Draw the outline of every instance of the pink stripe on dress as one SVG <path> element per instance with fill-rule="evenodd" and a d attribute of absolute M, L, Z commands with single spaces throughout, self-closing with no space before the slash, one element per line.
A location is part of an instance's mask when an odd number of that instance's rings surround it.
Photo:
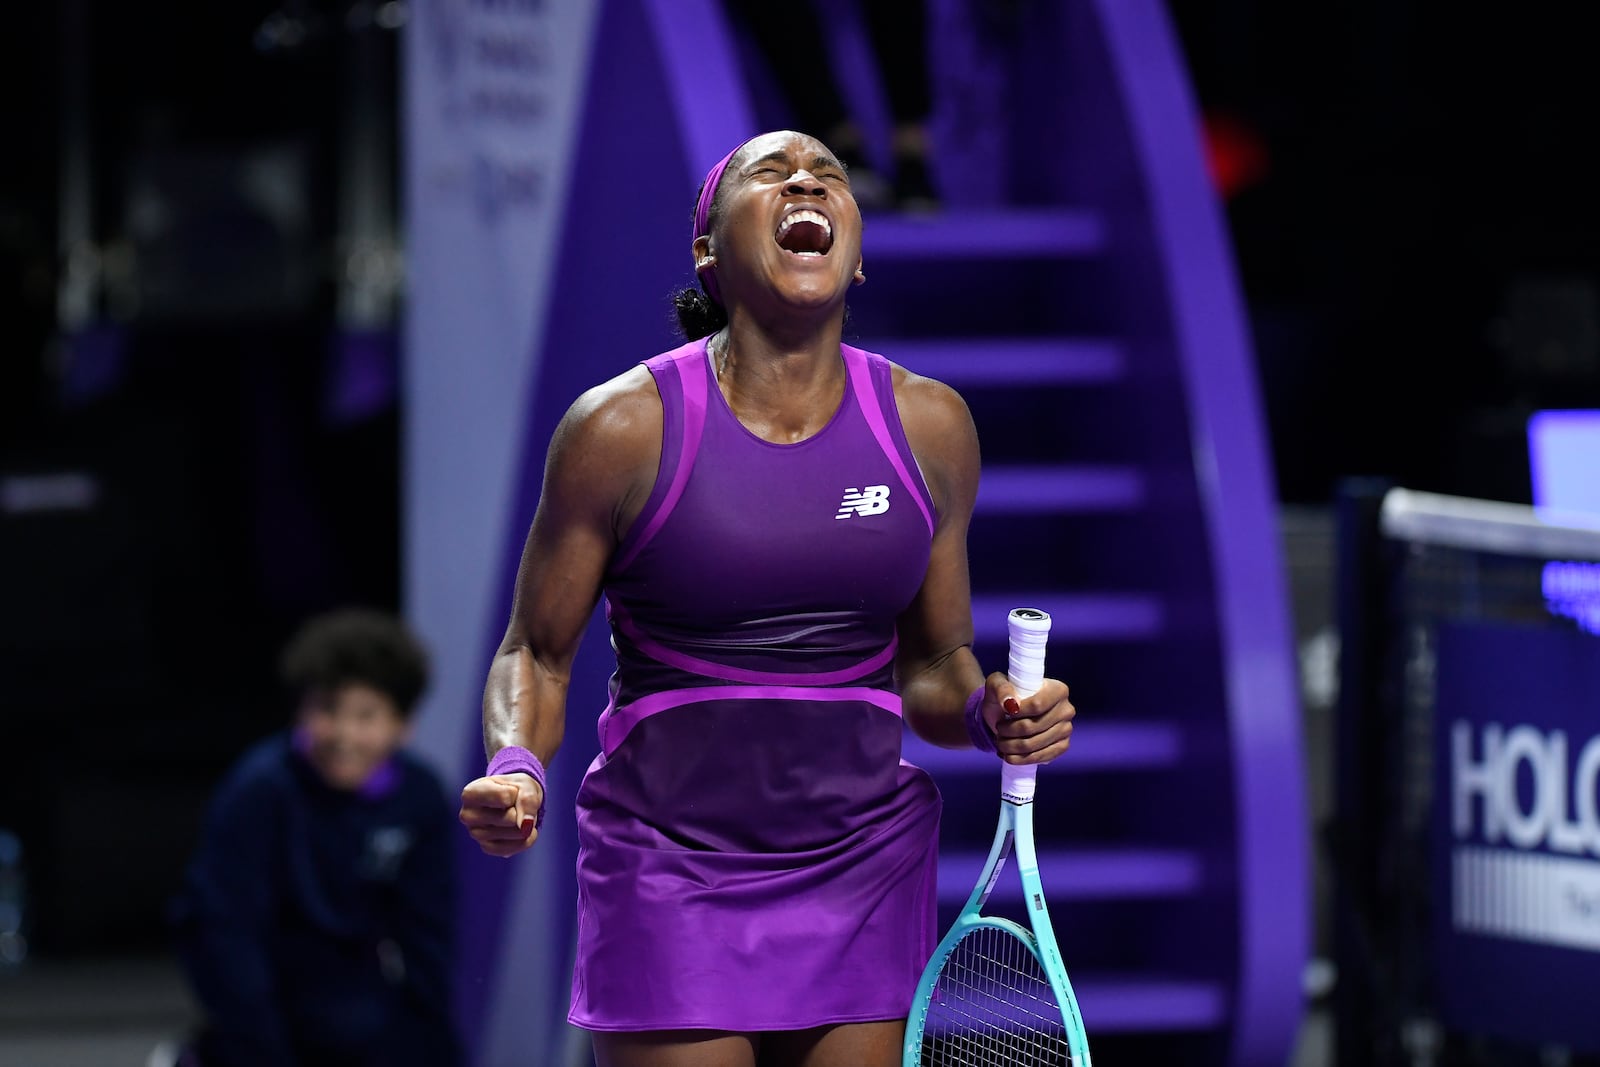
<path fill-rule="evenodd" d="M 881 405 L 873 388 L 865 352 L 843 344 L 841 349 L 857 398 L 859 406 L 870 430 L 922 514 L 930 532 L 934 530 L 935 524 L 918 484 L 905 466 L 884 418 Z"/>
<path fill-rule="evenodd" d="M 648 518 L 646 525 L 622 558 L 612 565 L 614 570 L 620 570 L 633 560 L 663 526 L 679 501 L 692 471 L 705 424 L 707 389 L 707 370 L 705 358 L 674 360 L 683 396 L 683 433 L 671 484 L 659 507 Z"/>

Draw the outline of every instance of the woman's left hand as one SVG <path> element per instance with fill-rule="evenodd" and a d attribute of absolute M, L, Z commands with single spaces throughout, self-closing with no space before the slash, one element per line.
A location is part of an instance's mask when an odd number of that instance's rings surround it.
<path fill-rule="evenodd" d="M 1020 765 L 1047 763 L 1065 753 L 1070 745 L 1075 709 L 1068 699 L 1068 685 L 1056 679 L 1044 678 L 1039 690 L 1030 696 L 1022 697 L 1003 672 L 989 675 L 982 712 L 984 719 L 995 738 L 997 754 L 1008 763 Z"/>

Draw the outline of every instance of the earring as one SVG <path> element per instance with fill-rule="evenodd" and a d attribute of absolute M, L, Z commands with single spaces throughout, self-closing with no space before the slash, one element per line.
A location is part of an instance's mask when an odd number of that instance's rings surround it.
<path fill-rule="evenodd" d="M 864 271 L 858 269 L 854 275 L 854 284 L 862 284 L 867 280 Z"/>
<path fill-rule="evenodd" d="M 709 254 L 699 258 L 696 262 L 696 270 L 703 270 L 715 264 L 715 257 Z"/>

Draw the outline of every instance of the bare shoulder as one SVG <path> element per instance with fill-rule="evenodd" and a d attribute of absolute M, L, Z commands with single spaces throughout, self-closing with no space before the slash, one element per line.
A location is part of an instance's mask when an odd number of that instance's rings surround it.
<path fill-rule="evenodd" d="M 612 523 L 620 530 L 648 495 L 659 463 L 663 419 L 660 395 L 648 370 L 640 365 L 582 393 L 567 409 L 551 440 L 545 472 L 545 494 L 571 501 L 582 498 L 610 513 Z"/>
<path fill-rule="evenodd" d="M 956 390 L 939 380 L 916 374 L 897 364 L 892 364 L 894 393 L 901 420 L 914 451 L 921 455 L 924 447 L 931 450 L 976 448 L 976 433 L 970 412 L 964 400 Z"/>
<path fill-rule="evenodd" d="M 644 366 L 638 366 L 585 391 L 569 406 L 555 432 L 551 451 L 603 449 L 609 453 L 624 452 L 643 446 L 659 446 L 662 423 L 661 400 L 652 377 Z"/>
<path fill-rule="evenodd" d="M 907 439 L 942 510 L 975 494 L 980 459 L 977 434 L 969 408 L 958 392 L 944 382 L 915 373 L 892 363 L 895 401 Z"/>

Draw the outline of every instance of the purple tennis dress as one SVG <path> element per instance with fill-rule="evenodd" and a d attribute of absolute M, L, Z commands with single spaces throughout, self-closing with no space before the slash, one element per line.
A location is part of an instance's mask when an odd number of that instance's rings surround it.
<path fill-rule="evenodd" d="M 821 432 L 797 445 L 769 444 L 743 427 L 714 383 L 703 339 L 646 361 L 664 403 L 663 451 L 655 487 L 606 574 L 606 602 L 618 664 L 599 726 L 601 750 L 578 790 L 579 931 L 570 1020 L 595 1030 L 712 1029 L 756 1032 L 904 1017 L 935 939 L 935 870 L 940 799 L 930 776 L 901 760 L 900 698 L 894 689 L 895 621 L 919 590 L 929 559 L 934 510 L 899 421 L 886 359 L 845 346 L 848 382 L 839 411 Z"/>

